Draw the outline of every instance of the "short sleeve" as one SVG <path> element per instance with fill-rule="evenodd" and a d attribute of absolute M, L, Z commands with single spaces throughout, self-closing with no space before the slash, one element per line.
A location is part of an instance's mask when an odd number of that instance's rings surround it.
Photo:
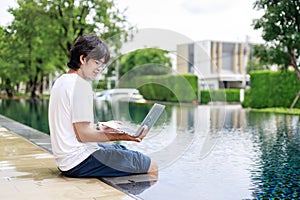
<path fill-rule="evenodd" d="M 93 95 L 92 88 L 89 82 L 86 81 L 80 77 L 78 77 L 75 84 L 74 85 L 73 93 L 73 97 L 71 97 L 72 101 L 71 105 L 71 109 L 72 115 L 71 113 L 72 119 L 72 123 L 77 122 L 93 122 Z"/>

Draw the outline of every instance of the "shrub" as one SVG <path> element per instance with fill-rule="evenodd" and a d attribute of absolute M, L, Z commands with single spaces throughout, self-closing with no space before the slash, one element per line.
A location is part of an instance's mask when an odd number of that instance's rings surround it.
<path fill-rule="evenodd" d="M 165 101 L 176 102 L 191 102 L 197 100 L 198 80 L 196 75 L 162 75 L 158 76 L 141 76 L 136 78 L 124 80 L 119 85 L 119 87 L 126 87 L 137 88 L 144 97 L 149 100 Z"/>
<path fill-rule="evenodd" d="M 210 102 L 240 102 L 240 89 L 221 89 L 219 90 L 201 90 L 201 99 L 200 103 L 202 104 L 206 104 Z"/>
<path fill-rule="evenodd" d="M 278 107 L 289 108 L 291 105 L 296 95 L 300 90 L 300 82 L 297 77 L 294 71 L 255 71 L 250 73 L 251 80 L 250 84 L 251 88 L 245 95 L 245 102 L 243 106 L 254 108 L 259 108 Z M 295 107 L 300 108 L 300 102 L 298 101 Z"/>

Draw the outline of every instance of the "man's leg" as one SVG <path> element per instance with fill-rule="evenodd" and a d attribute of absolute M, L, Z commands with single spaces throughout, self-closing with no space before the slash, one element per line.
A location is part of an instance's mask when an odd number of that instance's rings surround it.
<path fill-rule="evenodd" d="M 156 179 L 158 179 L 158 166 L 156 162 L 151 159 L 150 167 L 149 168 L 147 173 L 151 176 Z"/>

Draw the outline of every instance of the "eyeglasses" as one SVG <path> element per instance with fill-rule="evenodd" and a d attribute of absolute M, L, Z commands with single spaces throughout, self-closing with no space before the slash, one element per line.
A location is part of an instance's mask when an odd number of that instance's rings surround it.
<path fill-rule="evenodd" d="M 107 65 L 101 61 L 99 60 L 94 60 L 96 65 L 98 66 L 99 69 L 100 67 L 100 72 L 102 72 L 106 69 Z"/>

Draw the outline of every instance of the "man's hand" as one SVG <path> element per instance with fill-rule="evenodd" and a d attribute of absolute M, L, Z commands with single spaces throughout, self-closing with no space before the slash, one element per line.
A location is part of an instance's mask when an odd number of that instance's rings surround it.
<path fill-rule="evenodd" d="M 75 130 L 77 140 L 81 142 L 100 142 L 115 141 L 119 140 L 130 141 L 141 142 L 148 132 L 148 130 L 147 126 L 144 126 L 139 136 L 135 137 L 129 135 L 121 132 L 118 130 L 105 126 L 98 124 L 95 128 L 91 128 L 89 124 L 91 124 L 88 122 L 77 122 L 73 124 L 74 132 Z"/>
<path fill-rule="evenodd" d="M 148 132 L 148 128 L 145 124 L 141 132 L 141 134 L 136 138 L 140 139 L 141 142 L 145 136 L 146 136 Z"/>
<path fill-rule="evenodd" d="M 124 133 L 118 132 L 117 130 L 110 128 L 103 130 L 104 133 L 110 134 L 113 138 L 117 140 L 130 141 L 141 142 L 146 135 L 147 135 L 148 131 L 148 127 L 145 125 L 142 130 L 140 134 L 138 135 L 140 136 L 134 137 Z M 109 131 L 111 132 L 106 132 Z"/>

